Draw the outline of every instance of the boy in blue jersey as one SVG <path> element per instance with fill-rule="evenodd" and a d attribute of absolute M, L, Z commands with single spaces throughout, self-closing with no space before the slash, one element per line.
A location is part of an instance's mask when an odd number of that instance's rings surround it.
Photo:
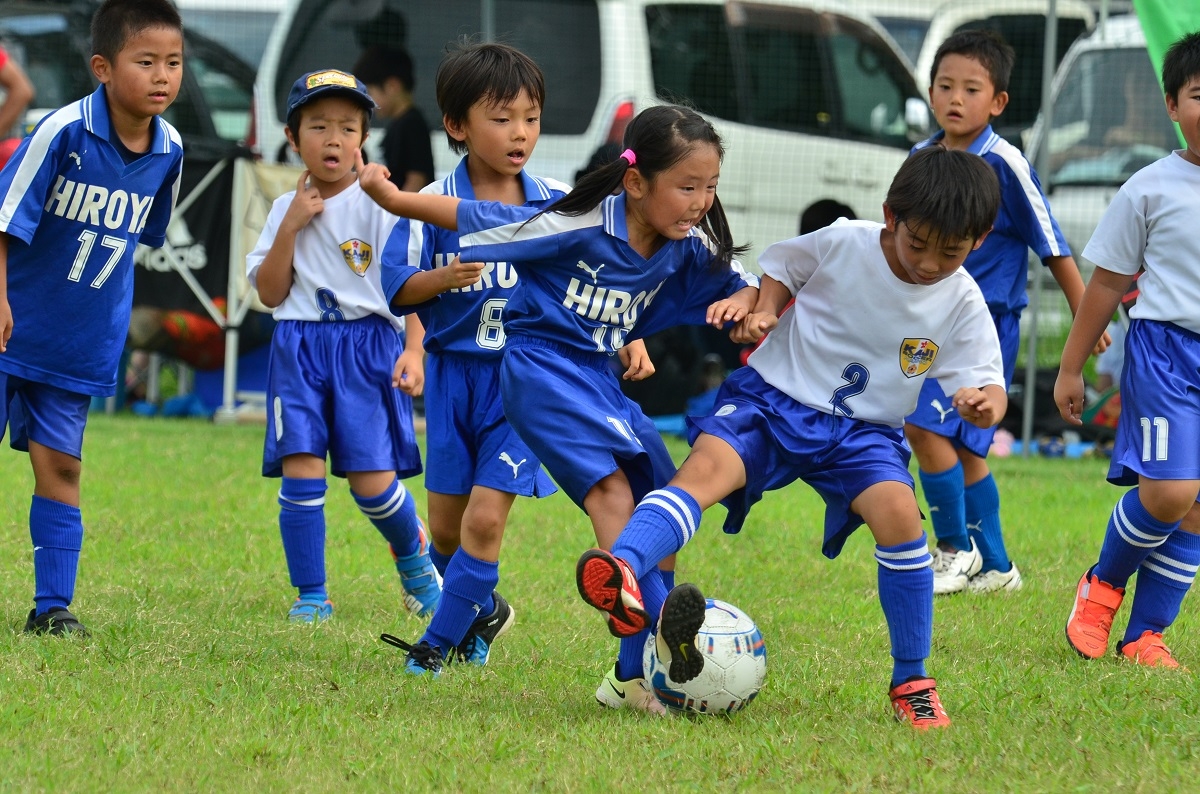
<path fill-rule="evenodd" d="M 1200 388 L 1200 274 L 1200 239 L 1194 231 L 1200 212 L 1200 32 L 1189 33 L 1174 43 L 1163 58 L 1162 81 L 1167 112 L 1182 132 L 1186 146 L 1139 170 L 1119 189 L 1083 252 L 1096 266 L 1064 348 L 1054 393 L 1062 418 L 1079 425 L 1084 406 L 1083 367 L 1092 348 L 1136 278 L 1139 298 L 1131 309 L 1120 381 L 1122 402 L 1108 480 L 1116 485 L 1131 486 L 1112 509 L 1096 563 L 1081 574 L 1065 631 L 1070 646 L 1085 659 L 1098 659 L 1107 653 L 1113 621 L 1133 576 L 1137 581 L 1127 627 L 1116 649 L 1121 659 L 1144 666 L 1180 669 L 1162 634 L 1174 621 L 1200 567 L 1200 406 L 1195 396 Z"/>
<path fill-rule="evenodd" d="M 1019 317 L 1027 302 L 1028 249 L 1032 249 L 1054 276 L 1074 314 L 1084 290 L 1079 272 L 1033 170 L 1020 151 L 992 131 L 990 120 L 1002 113 L 1008 101 L 1007 87 L 1015 56 L 1011 47 L 991 31 L 969 30 L 953 34 L 938 49 L 931 71 L 930 102 L 942 130 L 914 148 L 914 152 L 934 144 L 978 154 L 995 170 L 1001 184 L 1001 207 L 993 230 L 980 248 L 969 255 L 964 266 L 980 286 L 992 315 L 1003 350 L 1006 389 L 1011 384 L 1020 342 Z M 933 379 L 926 381 L 915 411 L 906 419 L 905 434 L 919 465 L 919 475 L 937 540 L 934 550 L 934 593 L 1011 591 L 1022 587 L 1021 573 L 1008 557 L 1001 531 L 999 493 L 986 461 L 995 428 L 974 426 L 958 417 L 942 387 Z"/>
<path fill-rule="evenodd" d="M 426 617 L 437 607 L 441 589 L 413 498 L 399 480 L 422 471 L 412 420 L 411 394 L 419 394 L 423 384 L 421 326 L 415 315 L 407 324 L 407 339 L 402 339 L 405 322 L 391 313 L 383 293 L 378 257 L 396 219 L 379 208 L 360 188 L 354 166 L 355 154 L 365 139 L 375 104 L 363 83 L 344 71 L 326 70 L 306 74 L 295 82 L 288 96 L 287 138 L 306 166 L 295 190 L 275 200 L 254 251 L 247 255 L 247 276 L 278 322 L 273 334 L 268 369 L 268 415 L 262 475 L 283 478 L 278 496 L 280 532 L 291 581 L 299 593 L 288 614 L 289 621 L 313 623 L 330 618 L 334 609 L 326 588 L 325 527 L 326 457 L 335 476 L 347 478 L 355 504 L 388 542 L 404 591 L 407 610 Z"/>
<path fill-rule="evenodd" d="M 45 116 L 0 172 L 0 432 L 7 425 L 11 447 L 28 452 L 36 481 L 28 520 L 34 553 L 35 607 L 29 612 L 24 631 L 59 635 L 88 633 L 68 608 L 72 600 L 83 535 L 80 501 L 82 442 L 91 397 L 115 394 L 118 366 L 131 314 L 134 250 L 139 243 L 161 248 L 178 190 L 183 152 L 178 132 L 160 117 L 178 95 L 183 69 L 182 25 L 177 11 L 168 0 L 106 0 L 93 15 L 91 68 L 100 85 L 93 94 Z"/>

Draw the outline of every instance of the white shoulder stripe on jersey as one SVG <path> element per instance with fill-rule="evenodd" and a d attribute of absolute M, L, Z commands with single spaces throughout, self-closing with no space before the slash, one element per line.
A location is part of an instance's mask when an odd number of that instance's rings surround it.
<path fill-rule="evenodd" d="M 568 216 L 556 213 L 547 213 L 539 215 L 531 220 L 516 222 L 467 234 L 460 237 L 460 245 L 464 247 L 480 245 L 499 244 L 532 240 L 595 227 L 601 224 L 601 220 L 596 210 L 581 216 Z"/>
<path fill-rule="evenodd" d="M 0 205 L 0 229 L 7 229 L 23 197 L 30 187 L 48 153 L 52 143 L 67 126 L 82 120 L 85 106 L 91 98 L 90 96 L 83 100 L 73 103 L 53 112 L 43 120 L 31 137 L 16 173 Z"/>
<path fill-rule="evenodd" d="M 1001 158 L 1017 177 L 1029 204 L 1034 210 L 1041 233 L 1047 242 L 1052 256 L 1064 256 L 1068 254 L 1059 243 L 1054 232 L 1050 211 L 1045 198 L 1033 180 L 1031 168 L 1028 162 L 1018 149 L 995 133 L 980 153 L 992 152 Z"/>

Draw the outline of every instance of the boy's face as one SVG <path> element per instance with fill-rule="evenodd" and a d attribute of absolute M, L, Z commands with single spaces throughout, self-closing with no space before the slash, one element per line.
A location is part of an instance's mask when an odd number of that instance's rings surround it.
<path fill-rule="evenodd" d="M 999 115 L 1007 105 L 1008 97 L 1007 92 L 996 92 L 987 68 L 977 60 L 960 54 L 947 54 L 940 61 L 933 81 L 929 89 L 930 103 L 936 119 L 945 132 L 945 146 L 954 149 L 966 149 L 994 117 Z"/>
<path fill-rule="evenodd" d="M 148 28 L 130 36 L 112 62 L 98 54 L 92 57 L 91 65 L 98 80 L 105 85 L 110 109 L 116 116 L 138 121 L 162 114 L 178 95 L 183 73 L 183 42 L 181 30 L 157 26 Z"/>
<path fill-rule="evenodd" d="M 348 98 L 334 95 L 315 99 L 300 107 L 299 114 L 298 134 L 294 137 L 290 128 L 285 132 L 294 151 L 298 154 L 314 180 L 342 187 L 354 181 L 353 169 L 356 151 L 366 138 L 364 126 L 364 111 L 362 105 Z"/>
<path fill-rule="evenodd" d="M 884 204 L 886 228 L 891 234 L 883 240 L 884 253 L 892 272 L 904 282 L 924 286 L 932 285 L 944 279 L 959 269 L 971 251 L 978 249 L 986 235 L 977 239 L 948 239 L 937 234 L 926 224 L 911 224 L 896 219 L 889 206 Z"/>
<path fill-rule="evenodd" d="M 1179 124 L 1186 143 L 1183 155 L 1186 160 L 1194 165 L 1200 166 L 1200 75 L 1192 75 L 1180 88 L 1175 97 L 1166 95 L 1166 104 L 1170 118 Z"/>
<path fill-rule="evenodd" d="M 535 103 L 526 91 L 522 90 L 512 101 L 501 105 L 490 104 L 482 100 L 471 106 L 465 122 L 460 125 L 445 120 L 447 130 L 453 138 L 466 144 L 473 168 L 484 168 L 501 176 L 515 176 L 525 167 L 540 135 L 540 123 L 541 107 Z"/>

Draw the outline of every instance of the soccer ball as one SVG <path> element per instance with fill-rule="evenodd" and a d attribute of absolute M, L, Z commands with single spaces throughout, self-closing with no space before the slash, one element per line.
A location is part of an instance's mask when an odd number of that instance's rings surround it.
<path fill-rule="evenodd" d="M 644 676 L 656 697 L 670 710 L 680 712 L 731 714 L 743 709 L 752 701 L 764 684 L 766 672 L 766 651 L 762 636 L 754 621 L 738 608 L 728 603 L 710 598 L 707 602 L 705 619 L 698 633 L 698 646 L 704 657 L 704 667 L 696 678 L 684 684 L 677 683 L 669 678 L 668 667 L 659 661 L 654 635 L 648 638 L 643 655 Z"/>

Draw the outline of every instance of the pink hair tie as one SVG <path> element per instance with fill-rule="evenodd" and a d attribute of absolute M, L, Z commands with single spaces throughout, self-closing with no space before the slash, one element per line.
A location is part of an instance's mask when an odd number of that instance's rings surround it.
<path fill-rule="evenodd" d="M 636 163 L 636 156 L 632 149 L 625 149 L 620 155 L 621 158 L 625 159 L 630 166 L 634 166 Z"/>

